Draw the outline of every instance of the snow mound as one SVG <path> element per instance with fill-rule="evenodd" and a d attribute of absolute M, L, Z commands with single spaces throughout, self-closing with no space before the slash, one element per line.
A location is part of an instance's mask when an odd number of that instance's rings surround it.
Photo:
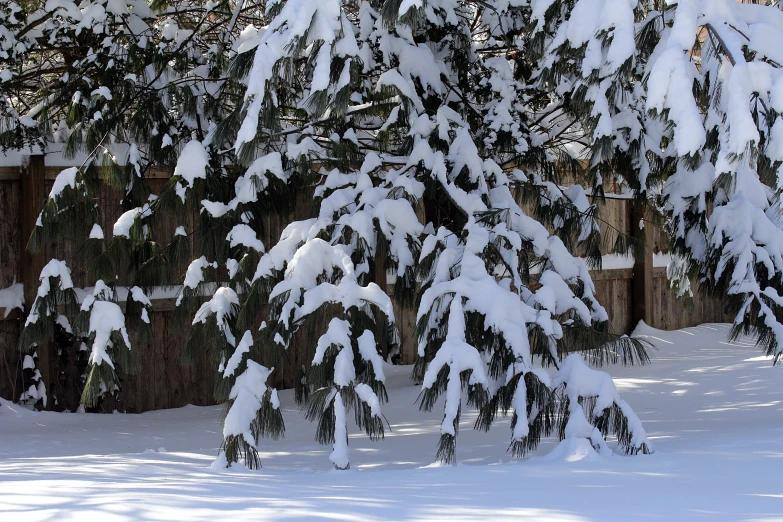
<path fill-rule="evenodd" d="M 588 439 L 582 438 L 566 438 L 559 443 L 552 451 L 545 455 L 540 457 L 535 457 L 535 460 L 542 462 L 560 462 L 571 463 L 581 461 L 599 461 L 604 458 L 593 448 Z M 610 453 L 607 458 L 611 456 Z"/>
<path fill-rule="evenodd" d="M 11 419 L 19 419 L 33 415 L 35 415 L 35 413 L 19 405 L 7 400 L 0 398 L 0 419 L 3 419 L 3 423 Z"/>

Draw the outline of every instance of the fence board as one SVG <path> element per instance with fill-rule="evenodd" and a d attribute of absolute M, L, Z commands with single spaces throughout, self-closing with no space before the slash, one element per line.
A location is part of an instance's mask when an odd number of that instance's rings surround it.
<path fill-rule="evenodd" d="M 7 288 L 20 279 L 18 260 L 18 254 L 20 247 L 20 239 L 21 235 L 19 225 L 20 186 L 18 180 L 0 181 L 0 288 Z"/>
<path fill-rule="evenodd" d="M 17 398 L 22 391 L 22 355 L 17 348 L 21 323 L 21 315 L 19 311 L 15 310 L 4 320 L 0 320 L 0 397 L 7 399 Z M 4 312 L 0 317 L 2 319 Z"/>

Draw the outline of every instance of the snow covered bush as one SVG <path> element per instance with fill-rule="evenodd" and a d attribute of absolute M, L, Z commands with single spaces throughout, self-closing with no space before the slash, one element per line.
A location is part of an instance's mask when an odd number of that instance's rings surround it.
<path fill-rule="evenodd" d="M 191 325 L 190 350 L 209 350 L 218 373 L 216 396 L 227 403 L 222 458 L 257 468 L 260 437 L 282 437 L 285 428 L 275 385 L 290 382 L 307 417 L 317 422 L 317 441 L 333 445 L 332 461 L 338 469 L 350 466 L 346 433 L 348 409 L 370 437 L 383 437 L 384 358 L 391 360 L 400 351 L 397 310 L 415 310 L 418 348 L 412 376 L 422 384 L 420 409 L 445 408 L 437 457 L 453 463 L 462 406 L 478 409 L 477 429 L 488 429 L 499 415 L 512 415 L 510 452 L 521 457 L 548 435 L 586 438 L 601 453 L 610 434 L 627 454 L 652 451 L 637 417 L 619 396 L 608 376 L 585 365 L 646 363 L 648 356 L 640 341 L 611 332 L 587 267 L 598 267 L 605 247 L 625 253 L 639 246 L 616 231 L 601 229 L 598 203 L 609 180 L 633 196 L 636 205 L 661 211 L 667 218 L 683 289 L 689 275 L 727 300 L 740 328 L 755 330 L 771 355 L 778 355 L 781 269 L 778 170 L 783 162 L 779 49 L 783 13 L 773 8 L 725 1 L 663 0 L 396 1 L 288 0 L 253 3 L 101 1 L 75 4 L 68 0 L 52 3 L 52 17 L 26 11 L 15 18 L 37 28 L 33 33 L 7 21 L 0 42 L 22 39 L 0 79 L 7 114 L 20 124 L 0 129 L 2 143 L 17 146 L 32 139 L 65 140 L 66 151 L 86 153 L 85 165 L 59 175 L 31 240 L 34 249 L 64 231 L 81 234 L 90 280 L 106 282 L 84 312 L 104 307 L 114 318 L 105 331 L 81 326 L 91 341 L 92 378 L 84 397 L 113 388 L 108 362 L 130 348 L 112 302 L 120 286 L 134 287 L 127 325 L 145 326 L 151 287 L 182 283 L 177 312 Z M 115 188 L 121 211 L 107 223 L 94 202 L 101 181 Z M 73 59 L 39 44 L 46 39 L 62 46 L 78 39 L 81 48 L 102 49 Z M 153 166 L 173 172 L 165 188 L 152 195 L 149 184 Z M 37 313 L 54 322 L 55 303 Z M 176 228 L 161 225 L 174 216 Z"/>
<path fill-rule="evenodd" d="M 346 407 L 354 406 L 357 424 L 365 429 L 368 436 L 381 438 L 384 432 L 380 403 L 387 400 L 384 382 L 383 360 L 378 353 L 374 336 L 370 330 L 366 330 L 359 336 L 352 336 L 350 322 L 335 318 L 330 321 L 327 331 L 319 339 L 308 378 L 309 383 L 316 389 L 308 399 L 306 414 L 310 420 L 318 420 L 318 431 L 317 438 L 322 444 L 333 443 L 335 448 L 329 458 L 338 469 L 347 469 L 350 462 L 349 458 Z M 361 358 L 359 365 L 354 364 L 354 344 Z M 357 376 L 357 365 L 362 374 Z"/>

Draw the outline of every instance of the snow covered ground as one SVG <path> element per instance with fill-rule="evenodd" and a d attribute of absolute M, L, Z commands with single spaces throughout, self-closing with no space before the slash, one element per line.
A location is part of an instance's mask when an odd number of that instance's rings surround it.
<path fill-rule="evenodd" d="M 314 442 L 315 427 L 297 413 L 291 392 L 281 393 L 287 429 L 284 441 L 263 441 L 263 471 L 211 469 L 220 442 L 219 407 L 191 407 L 132 415 L 96 415 L 33 413 L 3 401 L 0 407 L 0 521 L 39 520 L 315 520 L 647 520 L 783 520 L 783 368 L 776 368 L 749 342 L 727 343 L 727 325 L 710 324 L 667 333 L 646 328 L 640 332 L 657 346 L 652 365 L 636 368 L 610 368 L 622 396 L 634 407 L 655 445 L 655 455 L 602 458 L 579 447 L 517 461 L 505 454 L 509 438 L 508 420 L 495 426 L 488 434 L 471 430 L 474 415 L 464 415 L 458 442 L 459 466 L 432 466 L 441 413 L 421 414 L 413 405 L 419 390 L 408 382 L 409 368 L 388 368 L 390 402 L 384 410 L 393 430 L 384 441 L 372 442 L 358 432 L 351 436 L 352 470 L 342 472 L 330 469 L 329 449 Z M 551 452 L 553 443 L 543 444 L 538 454 Z"/>

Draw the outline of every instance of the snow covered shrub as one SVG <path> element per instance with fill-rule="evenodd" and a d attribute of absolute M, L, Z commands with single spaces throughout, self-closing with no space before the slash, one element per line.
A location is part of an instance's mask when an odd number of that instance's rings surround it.
<path fill-rule="evenodd" d="M 92 367 L 85 398 L 116 389 L 113 361 L 133 351 L 124 332 L 149 324 L 149 289 L 182 282 L 177 306 L 192 334 L 188 349 L 209 351 L 219 374 L 215 395 L 227 404 L 222 452 L 226 462 L 257 467 L 259 438 L 283 436 L 284 425 L 275 383 L 293 380 L 304 415 L 317 422 L 317 441 L 333 445 L 332 462 L 341 469 L 349 466 L 346 432 L 348 409 L 371 438 L 384 436 L 382 405 L 386 400 L 382 359 L 396 356 L 401 342 L 395 310 L 415 309 L 418 347 L 412 376 L 423 385 L 418 407 L 429 411 L 444 398 L 438 459 L 454 462 L 462 401 L 479 412 L 476 428 L 487 430 L 499 415 L 512 415 L 510 452 L 521 457 L 547 435 L 587 438 L 599 452 L 607 452 L 606 436 L 615 435 L 622 452 L 651 451 L 637 417 L 618 395 L 609 377 L 585 365 L 646 363 L 645 346 L 611 331 L 587 267 L 599 267 L 602 251 L 631 252 L 640 245 L 601 224 L 598 203 L 610 181 L 634 198 L 636 207 L 657 210 L 667 217 L 677 259 L 669 271 L 687 288 L 687 275 L 728 299 L 739 329 L 753 329 L 770 354 L 778 356 L 781 269 L 778 170 L 783 162 L 779 49 L 783 14 L 774 8 L 722 0 L 652 0 L 398 1 L 286 0 L 263 2 L 167 2 L 63 0 L 44 18 L 40 11 L 2 10 L 0 85 L 3 97 L 0 143 L 17 147 L 32 140 L 65 141 L 66 152 L 86 154 L 84 165 L 59 175 L 30 243 L 34 249 L 65 232 L 83 240 L 82 261 L 96 293 L 82 305 L 85 313 L 112 316 L 105 329 L 79 324 L 80 334 L 89 339 Z M 49 334 L 66 296 L 46 275 L 23 336 L 25 348 Z M 102 183 L 113 188 L 120 211 L 109 221 L 94 203 Z M 132 287 L 125 326 L 113 306 L 122 286 Z M 150 193 L 153 166 L 174 173 L 164 189 Z M 57 48 L 95 49 L 80 56 L 58 54 Z"/>
<path fill-rule="evenodd" d="M 20 342 L 20 347 L 24 350 L 30 349 L 38 343 L 43 343 L 53 338 L 55 325 L 60 314 L 58 310 L 63 308 L 72 314 L 77 302 L 70 271 L 64 261 L 51 259 L 43 269 L 40 276 L 40 285 L 35 299 L 30 308 Z"/>
<path fill-rule="evenodd" d="M 322 444 L 333 443 L 335 448 L 329 458 L 338 469 L 347 469 L 349 465 L 346 407 L 354 406 L 356 423 L 372 438 L 382 438 L 384 433 L 380 402 L 387 400 L 383 367 L 384 361 L 378 353 L 374 336 L 370 330 L 365 330 L 360 336 L 352 338 L 350 322 L 335 318 L 330 321 L 327 332 L 319 338 L 307 381 L 317 390 L 308 397 L 306 415 L 309 420 L 318 420 L 318 431 L 317 438 Z M 354 365 L 354 344 L 358 350 L 361 360 L 360 364 Z M 357 376 L 356 365 L 360 368 L 362 375 Z"/>
<path fill-rule="evenodd" d="M 224 195 L 203 193 L 202 175 L 187 177 L 192 159 L 182 155 L 174 181 L 189 199 L 195 190 L 204 216 L 222 224 L 229 247 L 223 264 L 245 291 L 236 323 L 237 335 L 258 330 L 253 345 L 283 355 L 298 332 L 329 322 L 309 364 L 297 372 L 297 395 L 308 417 L 318 421 L 317 440 L 335 444 L 331 459 L 339 469 L 348 467 L 345 408 L 353 406 L 357 422 L 372 438 L 384 435 L 379 403 L 385 399 L 378 346 L 396 348 L 394 303 L 378 284 L 393 280 L 393 298 L 401 306 L 416 306 L 419 349 L 413 376 L 424 384 L 419 407 L 430 410 L 445 395 L 445 409 L 437 458 L 453 462 L 463 392 L 467 390 L 468 404 L 481 411 L 478 427 L 488 428 L 497 414 L 515 413 L 511 447 L 520 455 L 554 431 L 588 437 L 598 449 L 605 433 L 614 432 L 627 452 L 650 451 L 642 429 L 625 404 L 599 387 L 595 395 L 574 395 L 571 400 L 601 400 L 593 412 L 580 418 L 596 424 L 596 434 L 575 429 L 576 407 L 559 414 L 561 383 L 568 390 L 568 377 L 554 385 L 534 361 L 556 366 L 568 353 L 589 351 L 599 360 L 647 361 L 644 348 L 638 341 L 607 332 L 607 313 L 596 300 L 587 267 L 572 252 L 598 259 L 602 237 L 585 189 L 576 183 L 564 187 L 555 160 L 567 150 L 563 132 L 582 133 L 579 120 L 570 118 L 570 130 L 544 121 L 562 110 L 562 101 L 540 89 L 540 82 L 512 58 L 526 53 L 517 39 L 530 9 L 505 5 L 498 9 L 471 4 L 344 4 L 338 1 L 289 0 L 268 9 L 268 25 L 250 38 L 235 58 L 233 70 L 247 87 L 242 104 L 216 127 L 207 144 L 210 155 L 230 147 L 247 169 Z M 316 207 L 308 218 L 292 221 L 269 250 L 256 238 L 273 200 L 294 198 L 292 184 L 314 191 Z M 228 462 L 255 452 L 256 434 L 232 427 L 227 435 L 244 447 L 226 454 Z M 235 400 L 228 412 L 261 423 Z M 598 169 L 591 169 L 584 178 L 600 192 L 601 183 Z M 243 358 L 238 371 L 256 373 L 252 355 Z M 261 413 L 263 384 L 253 402 Z"/>
<path fill-rule="evenodd" d="M 648 453 L 651 447 L 640 421 L 628 404 L 619 397 L 612 379 L 608 374 L 589 368 L 578 354 L 571 354 L 563 361 L 551 384 L 563 388 L 564 399 L 561 403 L 563 415 L 560 438 L 586 438 L 600 454 L 611 454 L 612 450 L 608 448 L 604 439 L 609 432 L 615 435 L 620 446 L 628 454 Z"/>
<path fill-rule="evenodd" d="M 42 406 L 46 408 L 49 398 L 48 391 L 40 371 L 36 366 L 35 361 L 38 357 L 36 349 L 39 345 L 43 345 L 53 339 L 62 317 L 61 312 L 65 311 L 73 314 L 78 305 L 77 298 L 74 290 L 70 272 L 65 262 L 51 259 L 43 269 L 40 276 L 40 285 L 34 301 L 31 306 L 20 337 L 19 348 L 25 355 L 23 361 L 23 370 L 29 370 L 32 374 L 31 379 L 25 379 L 27 388 L 22 394 L 19 399 L 24 402 L 31 401 L 33 404 L 40 400 Z"/>

